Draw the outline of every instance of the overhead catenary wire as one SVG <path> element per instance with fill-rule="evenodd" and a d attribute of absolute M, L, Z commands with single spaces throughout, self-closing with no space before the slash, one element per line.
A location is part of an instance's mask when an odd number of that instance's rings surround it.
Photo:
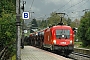
<path fill-rule="evenodd" d="M 73 12 L 84 5 L 89 1 L 90 1 L 90 0 L 88 0 L 86 1 L 76 9 L 74 10 L 73 11 Z"/>
<path fill-rule="evenodd" d="M 31 5 L 30 9 L 30 11 L 34 2 L 34 0 L 33 0 Z"/>
<path fill-rule="evenodd" d="M 71 0 L 69 1 L 64 5 L 56 10 L 55 12 L 63 8 L 68 4 L 72 1 Z"/>
<path fill-rule="evenodd" d="M 85 0 L 82 0 L 77 3 L 73 5 L 68 8 L 63 10 L 62 12 L 64 12 L 69 9 L 70 9 L 75 6 L 83 2 Z M 70 11 L 69 13 L 73 13 L 73 10 L 72 12 Z M 80 12 L 82 11 L 78 11 L 76 12 Z M 84 4 L 85 4 L 85 3 L 84 2 Z M 74 11 L 75 13 L 75 10 Z M 68 17 L 69 17 L 69 16 L 68 15 Z"/>
<path fill-rule="evenodd" d="M 90 1 L 90 0 L 84 0 L 86 1 L 81 5 L 79 5 L 79 7 L 69 12 L 66 13 L 69 14 L 74 13 L 72 14 L 77 13 L 76 16 L 80 18 L 80 17 L 83 16 L 78 13 L 83 12 L 83 8 L 82 10 L 76 10 L 82 7 L 84 6 L 82 5 L 84 5 L 89 1 Z M 68 16 L 71 18 L 76 18 L 74 16 L 72 17 Z"/>
<path fill-rule="evenodd" d="M 68 4 L 69 4 L 71 0 L 69 0 L 66 4 L 54 11 L 55 12 L 62 8 L 63 8 Z M 43 17 L 49 15 L 51 13 L 47 14 L 46 14 L 41 17 Z"/>
<path fill-rule="evenodd" d="M 72 5 L 69 7 L 63 10 L 62 12 L 66 12 L 64 11 L 71 9 L 72 7 L 76 7 L 75 6 L 80 4 L 86 0 L 82 0 L 77 3 L 73 5 Z M 56 12 L 61 9 L 65 7 L 65 6 L 71 2 L 71 0 L 69 0 L 66 4 L 59 8 L 54 11 L 55 12 Z M 69 11 L 72 13 L 73 11 L 74 13 L 76 9 L 72 11 Z M 45 16 L 46 15 L 46 16 L 50 14 L 51 13 L 47 14 L 42 15 Z M 84 3 L 82 4 L 85 5 L 87 1 Z M 81 11 L 77 11 L 75 12 L 79 12 Z M 90 0 L 88 0 L 88 1 L 89 1 Z M 81 6 L 80 5 L 80 7 L 81 7 Z"/>
<path fill-rule="evenodd" d="M 63 10 L 62 12 L 63 12 L 79 4 L 83 2 L 85 0 L 82 0 L 77 3 L 73 5 L 68 8 Z"/>
<path fill-rule="evenodd" d="M 81 0 L 81 1 L 73 5 L 68 8 L 63 10 L 62 12 L 63 12 L 79 4 L 83 2 L 85 0 Z M 67 4 L 71 2 L 71 0 L 70 1 L 66 3 L 66 4 L 59 8 L 55 11 L 54 12 L 58 11 L 60 9 L 64 8 Z M 46 13 L 45 15 L 47 15 Z"/>
<path fill-rule="evenodd" d="M 66 4 L 54 11 L 55 12 L 56 12 L 61 9 L 63 8 L 73 0 L 69 0 Z M 47 15 L 46 13 L 45 15 Z"/>
<path fill-rule="evenodd" d="M 84 10 L 76 10 L 78 9 L 84 5 L 89 1 L 90 1 L 90 0 L 85 1 L 82 5 L 81 5 L 77 8 L 69 12 L 66 13 L 70 13 L 77 12 L 82 12 Z"/>

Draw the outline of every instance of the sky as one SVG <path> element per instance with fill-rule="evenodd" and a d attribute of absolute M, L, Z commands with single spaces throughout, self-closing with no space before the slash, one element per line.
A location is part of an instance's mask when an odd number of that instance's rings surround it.
<path fill-rule="evenodd" d="M 62 13 L 68 14 L 64 17 L 68 17 L 72 19 L 72 20 L 79 19 L 80 19 L 81 16 L 84 16 L 82 15 L 86 12 L 82 10 L 89 9 L 90 9 L 90 0 L 21 0 L 21 4 L 22 6 L 22 1 L 26 1 L 25 7 L 25 11 L 33 12 L 35 12 L 31 14 L 30 18 L 33 19 L 33 18 L 40 19 L 46 19 L 46 18 L 51 16 L 49 15 L 53 12 L 56 12 L 59 13 L 57 12 Z"/>

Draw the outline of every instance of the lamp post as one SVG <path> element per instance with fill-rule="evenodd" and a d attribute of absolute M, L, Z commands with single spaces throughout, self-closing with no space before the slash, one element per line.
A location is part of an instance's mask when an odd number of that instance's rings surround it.
<path fill-rule="evenodd" d="M 21 60 L 21 57 L 20 52 L 21 54 L 20 47 L 21 42 L 20 35 L 20 24 L 21 26 L 20 22 L 21 24 L 20 19 L 20 0 L 16 0 L 16 30 L 17 28 L 16 33 L 16 50 L 17 48 L 16 55 L 16 60 Z"/>

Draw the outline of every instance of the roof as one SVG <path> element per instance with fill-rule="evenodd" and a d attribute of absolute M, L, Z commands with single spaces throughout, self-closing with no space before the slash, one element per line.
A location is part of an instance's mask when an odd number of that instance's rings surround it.
<path fill-rule="evenodd" d="M 58 26 L 54 26 L 51 28 L 58 29 L 62 29 L 60 28 L 65 29 L 71 29 L 71 27 L 66 25 L 56 25 Z"/>

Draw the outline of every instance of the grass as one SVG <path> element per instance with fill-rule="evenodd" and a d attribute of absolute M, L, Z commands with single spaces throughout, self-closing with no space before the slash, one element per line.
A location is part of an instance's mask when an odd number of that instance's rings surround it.
<path fill-rule="evenodd" d="M 74 42 L 74 46 L 78 48 L 82 46 L 82 42 Z"/>
<path fill-rule="evenodd" d="M 12 60 L 16 60 L 16 55 L 13 55 L 12 58 Z"/>
<path fill-rule="evenodd" d="M 82 46 L 82 42 L 74 42 L 74 46 L 78 48 L 83 48 L 90 49 L 90 45 L 86 47 L 84 47 Z"/>

